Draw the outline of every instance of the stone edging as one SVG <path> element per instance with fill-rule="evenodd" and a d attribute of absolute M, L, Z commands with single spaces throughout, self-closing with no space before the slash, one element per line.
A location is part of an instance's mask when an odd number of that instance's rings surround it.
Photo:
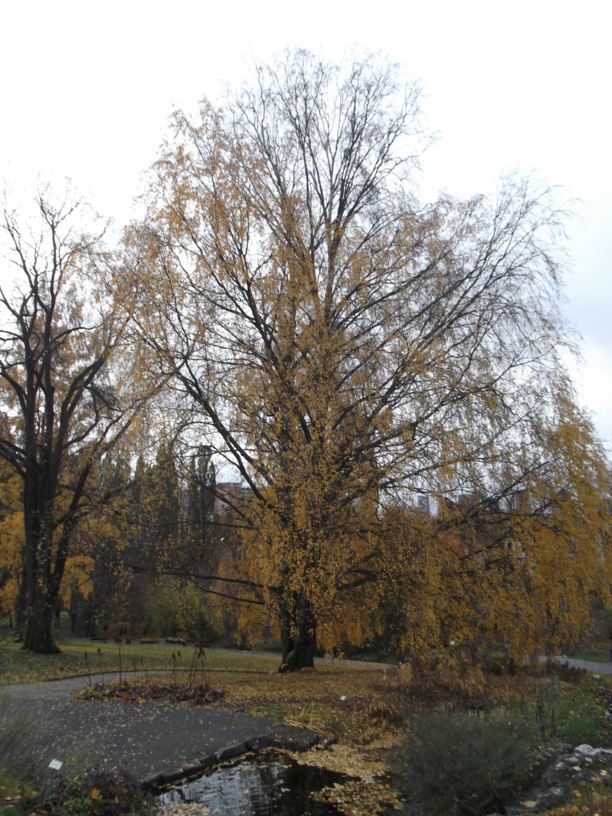
<path fill-rule="evenodd" d="M 214 753 L 206 756 L 196 763 L 174 771 L 157 773 L 149 775 L 140 782 L 142 789 L 147 792 L 153 791 L 189 777 L 193 777 L 223 763 L 249 753 L 253 753 L 268 748 L 273 748 L 298 752 L 305 752 L 319 742 L 320 738 L 315 734 L 306 734 L 299 736 L 273 734 L 259 736 L 248 740 L 221 748 Z"/>

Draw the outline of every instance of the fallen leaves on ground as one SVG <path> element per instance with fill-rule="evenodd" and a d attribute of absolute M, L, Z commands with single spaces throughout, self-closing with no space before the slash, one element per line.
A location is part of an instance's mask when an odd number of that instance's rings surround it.
<path fill-rule="evenodd" d="M 98 683 L 82 691 L 76 696 L 80 699 L 91 699 L 98 700 L 119 699 L 126 703 L 140 704 L 150 700 L 163 700 L 173 703 L 190 702 L 195 705 L 207 705 L 217 703 L 225 697 L 225 689 L 212 687 L 208 684 L 190 686 L 183 683 L 148 683 Z"/>
<path fill-rule="evenodd" d="M 357 778 L 367 783 L 371 783 L 385 776 L 389 770 L 388 764 L 375 756 L 375 751 L 364 751 L 363 749 L 346 744 L 335 744 L 324 748 L 316 747 L 306 752 L 287 752 L 290 757 L 299 764 L 313 766 Z"/>
<path fill-rule="evenodd" d="M 197 803 L 167 803 L 159 806 L 158 812 L 166 816 L 213 816 L 211 810 L 203 804 Z"/>
<path fill-rule="evenodd" d="M 337 783 L 318 792 L 313 798 L 333 804 L 344 816 L 377 816 L 388 813 L 389 808 L 402 809 L 403 803 L 396 791 L 380 782 L 366 783 L 360 780 L 343 783 Z"/>

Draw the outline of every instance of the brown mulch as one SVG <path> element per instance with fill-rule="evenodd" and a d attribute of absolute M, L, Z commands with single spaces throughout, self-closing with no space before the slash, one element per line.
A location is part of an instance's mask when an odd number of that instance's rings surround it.
<path fill-rule="evenodd" d="M 137 683 L 98 683 L 83 690 L 77 695 L 79 699 L 102 700 L 119 699 L 126 703 L 140 704 L 152 700 L 163 700 L 173 703 L 189 702 L 195 705 L 209 705 L 222 701 L 225 695 L 225 689 L 204 684 L 190 686 L 183 683 L 161 683 L 157 682 Z"/>

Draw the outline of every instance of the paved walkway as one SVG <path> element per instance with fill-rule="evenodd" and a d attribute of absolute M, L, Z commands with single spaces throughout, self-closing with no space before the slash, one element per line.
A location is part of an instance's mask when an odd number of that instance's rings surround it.
<path fill-rule="evenodd" d="M 274 724 L 269 718 L 252 716 L 243 711 L 216 707 L 196 707 L 188 704 L 174 705 L 157 701 L 136 705 L 118 701 L 76 700 L 75 693 L 89 684 L 88 678 L 72 678 L 41 683 L 8 685 L 0 688 L 0 694 L 9 701 L 5 707 L 5 716 L 17 718 L 26 717 L 37 759 L 46 767 L 53 758 L 61 760 L 68 775 L 84 768 L 109 769 L 124 768 L 140 779 L 161 773 L 171 773 L 193 764 L 226 747 L 262 736 L 297 737 L 305 735 L 304 731 Z M 93 682 L 101 681 L 100 677 L 92 677 Z"/>
<path fill-rule="evenodd" d="M 557 662 L 574 668 L 583 669 L 589 672 L 602 675 L 605 674 L 612 674 L 612 662 L 607 662 L 570 658 L 563 656 L 556 656 L 551 658 L 549 658 Z M 541 660 L 548 660 L 546 657 Z"/>
<path fill-rule="evenodd" d="M 545 664 L 547 660 L 553 660 L 566 666 L 570 666 L 574 669 L 583 669 L 594 674 L 612 674 L 612 663 L 601 660 L 580 660 L 575 657 L 567 657 L 564 655 L 556 655 L 553 657 L 541 657 L 540 662 Z"/>

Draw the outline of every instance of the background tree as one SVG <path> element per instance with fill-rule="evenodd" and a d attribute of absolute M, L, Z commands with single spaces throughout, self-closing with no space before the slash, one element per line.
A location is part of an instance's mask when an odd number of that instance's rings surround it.
<path fill-rule="evenodd" d="M 425 515 L 416 508 L 388 506 L 383 516 L 386 571 L 377 605 L 385 640 L 397 656 L 410 657 L 415 663 L 426 661 L 432 648 L 445 649 L 473 663 L 481 660 L 492 650 L 519 664 L 523 659 L 572 647 L 591 634 L 593 603 L 609 604 L 611 579 L 610 548 L 611 521 L 609 472 L 604 452 L 589 421 L 575 404 L 573 392 L 565 376 L 549 381 L 550 398 L 543 401 L 550 410 L 535 418 L 528 455 L 531 471 L 516 453 L 505 465 L 505 480 L 499 485 L 490 484 L 488 493 L 443 497 L 436 513 Z M 510 487 L 513 475 L 517 479 L 515 491 Z"/>
<path fill-rule="evenodd" d="M 185 557 L 204 574 L 216 571 L 218 554 L 216 545 L 215 508 L 216 473 L 212 457 L 212 449 L 207 446 L 199 446 L 196 452 L 190 457 L 186 489 L 185 528 L 183 533 Z"/>
<path fill-rule="evenodd" d="M 222 111 L 203 103 L 197 121 L 179 113 L 174 119 L 174 135 L 154 169 L 147 220 L 126 236 L 126 260 L 138 298 L 137 330 L 157 356 L 158 372 L 173 376 L 173 388 L 195 407 L 216 441 L 218 454 L 233 463 L 253 497 L 245 511 L 246 583 L 277 612 L 281 624 L 284 670 L 312 664 L 317 630 L 334 620 L 343 595 L 384 577 L 386 567 L 379 515 L 394 494 L 423 490 L 451 501 L 461 494 L 500 497 L 518 489 L 536 465 L 525 453 L 548 391 L 542 387 L 560 367 L 556 351 L 562 339 L 556 308 L 557 269 L 552 253 L 558 221 L 545 195 L 536 195 L 520 180 L 505 181 L 495 202 L 481 197 L 459 202 L 445 195 L 431 205 L 417 201 L 410 175 L 420 143 L 416 88 L 400 96 L 391 70 L 367 61 L 343 68 L 326 65 L 299 51 L 276 69 L 260 68 L 255 82 Z M 516 458 L 521 472 L 506 466 Z"/>
<path fill-rule="evenodd" d="M 19 598 L 19 587 L 21 582 L 22 566 L 23 534 L 23 513 L 21 503 L 21 487 L 20 480 L 14 472 L 5 462 L 0 460 L 0 614 L 8 616 L 11 623 L 15 623 L 19 617 L 21 612 L 18 608 Z"/>
<path fill-rule="evenodd" d="M 36 201 L 38 226 L 28 233 L 15 213 L 5 208 L 1 226 L 8 245 L 9 281 L 14 275 L 14 285 L 0 289 L 0 371 L 2 410 L 5 421 L 0 439 L 0 455 L 21 478 L 24 527 L 23 570 L 23 596 L 25 600 L 24 647 L 40 652 L 56 651 L 51 627 L 74 531 L 86 510 L 87 487 L 94 465 L 120 439 L 139 412 L 144 400 L 133 369 L 137 351 L 122 357 L 125 324 L 108 293 L 109 257 L 102 252 L 101 236 L 81 233 L 75 221 L 80 212 L 79 205 L 55 204 L 42 194 Z M 125 309 L 129 301 L 128 291 L 114 288 Z"/>
<path fill-rule="evenodd" d="M 129 462 L 130 450 L 124 445 L 120 445 L 97 464 L 88 484 L 89 512 L 77 529 L 73 545 L 73 551 L 89 557 L 90 571 L 87 577 L 88 592 L 84 592 L 80 581 L 74 595 L 70 597 L 71 628 L 78 634 L 93 637 L 107 633 L 110 626 L 116 624 L 115 633 L 119 633 L 130 621 L 133 595 L 130 591 L 132 574 L 125 565 L 132 542 L 136 536 L 132 500 L 134 479 Z"/>

